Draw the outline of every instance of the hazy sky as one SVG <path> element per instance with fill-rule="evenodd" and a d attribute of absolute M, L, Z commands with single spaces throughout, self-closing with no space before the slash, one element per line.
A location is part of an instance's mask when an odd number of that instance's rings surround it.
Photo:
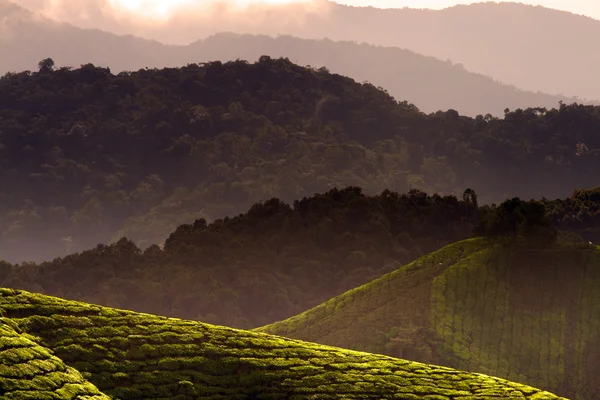
<path fill-rule="evenodd" d="M 344 4 L 360 6 L 373 6 L 383 8 L 400 8 L 404 7 L 441 9 L 458 4 L 468 4 L 477 2 L 479 1 L 459 0 L 335 0 L 336 2 Z M 524 3 L 543 6 L 589 16 L 600 20 L 600 0 L 539 0 L 537 1 L 520 1 Z M 169 9 L 183 4 L 198 2 L 198 0 L 111 0 L 115 3 L 119 3 L 133 9 L 138 8 L 147 10 L 152 9 L 158 13 L 164 13 L 169 11 Z M 307 0 L 230 0 L 230 2 L 245 5 L 253 3 L 266 3 L 277 4 L 299 2 L 303 2 Z"/>
<path fill-rule="evenodd" d="M 230 31 L 240 33 L 251 33 L 274 34 L 281 33 L 294 34 L 294 27 L 299 29 L 306 23 L 306 19 L 316 14 L 323 16 L 329 12 L 331 3 L 324 0 L 10 0 L 53 19 L 88 28 L 95 28 L 119 34 L 131 34 L 160 41 L 164 43 L 186 44 L 220 31 Z M 460 4 L 470 4 L 478 1 L 466 0 L 333 0 L 340 3 L 361 6 L 373 6 L 383 8 L 424 8 L 441 9 Z M 600 20 L 600 0 L 532 0 L 524 3 L 541 5 L 585 15 Z"/>

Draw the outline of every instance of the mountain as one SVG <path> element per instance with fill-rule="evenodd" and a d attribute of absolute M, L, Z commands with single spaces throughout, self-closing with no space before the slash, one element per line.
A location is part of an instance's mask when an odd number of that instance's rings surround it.
<path fill-rule="evenodd" d="M 260 331 L 326 344 L 379 353 L 494 375 L 543 388 L 572 398 L 599 399 L 600 381 L 596 372 L 600 367 L 600 358 L 597 349 L 600 344 L 600 247 L 585 245 L 557 245 L 545 248 L 531 248 L 480 239 L 471 239 L 453 244 L 404 266 L 372 282 L 349 291 L 295 317 L 258 329 Z"/>
<path fill-rule="evenodd" d="M 284 6 L 258 7 L 245 13 L 232 13 L 225 9 L 203 10 L 197 13 L 182 12 L 166 24 L 141 24 L 122 22 L 117 16 L 105 16 L 105 22 L 92 18 L 70 18 L 70 22 L 84 26 L 93 26 L 116 32 L 130 32 L 164 42 L 189 43 L 222 31 L 224 25 L 233 32 L 274 35 L 283 34 L 309 39 L 328 38 L 335 41 L 351 41 L 404 48 L 422 54 L 463 65 L 466 70 L 482 74 L 525 90 L 600 100 L 600 85 L 595 76 L 600 57 L 593 49 L 600 34 L 600 21 L 588 17 L 542 7 L 508 2 L 490 2 L 456 6 L 440 10 L 414 9 L 379 9 L 371 7 L 351 7 L 328 1 L 317 0 Z"/>
<path fill-rule="evenodd" d="M 228 34 L 218 34 L 185 46 L 171 46 L 131 36 L 119 36 L 98 30 L 83 29 L 67 24 L 60 24 L 8 3 L 0 3 L 0 19 L 4 20 L 5 35 L 0 35 L 0 54 L 11 55 L 0 59 L 0 73 L 36 69 L 39 60 L 51 57 L 57 65 L 77 67 L 90 63 L 111 68 L 114 72 L 144 68 L 158 68 L 180 66 L 190 63 L 219 60 L 223 62 L 239 59 L 256 61 L 263 55 L 274 57 L 288 57 L 297 64 L 325 67 L 334 72 L 383 87 L 399 100 L 406 100 L 416 105 L 425 112 L 453 109 L 462 114 L 473 116 L 490 114 L 502 117 L 506 108 L 512 109 L 534 107 L 556 107 L 560 101 L 571 103 L 578 99 L 523 91 L 511 86 L 505 85 L 485 76 L 468 72 L 461 65 L 428 57 L 396 47 L 383 47 L 351 42 L 334 42 L 330 40 L 304 40 L 288 36 L 276 37 Z"/>
<path fill-rule="evenodd" d="M 262 57 L 253 64 L 244 61 L 191 64 L 185 67 L 116 74 L 89 63 L 75 70 L 54 67 L 51 59 L 43 61 L 38 71 L 10 74 L 0 79 L 0 177 L 4 183 L 0 190 L 0 259 L 15 261 L 38 261 L 86 249 L 126 236 L 142 246 L 161 244 L 177 226 L 201 217 L 210 220 L 241 214 L 257 202 L 275 198 L 288 202 L 336 187 L 360 186 L 370 195 L 388 189 L 401 192 L 417 189 L 429 192 L 461 195 L 467 187 L 478 191 L 481 204 L 512 198 L 567 197 L 576 188 L 598 187 L 600 107 L 561 104 L 558 109 L 525 109 L 507 113 L 502 119 L 489 116 L 465 117 L 452 110 L 427 115 L 408 102 L 399 102 L 371 84 L 360 84 L 351 79 L 320 69 L 301 67 L 287 60 Z M 578 141 L 587 145 L 579 150 Z"/>
<path fill-rule="evenodd" d="M 185 59 L 190 62 L 197 60 L 200 54 L 204 59 L 217 60 L 232 60 L 238 58 L 254 61 L 264 54 L 274 57 L 287 57 L 297 64 L 325 67 L 331 71 L 382 87 L 398 100 L 406 100 L 414 104 L 425 112 L 453 109 L 462 114 L 471 116 L 491 114 L 497 116 L 503 115 L 506 108 L 511 109 L 534 107 L 555 108 L 559 102 L 571 103 L 579 99 L 523 91 L 512 86 L 506 85 L 486 76 L 469 72 L 461 65 L 424 56 L 402 48 L 376 46 L 363 43 L 300 39 L 289 36 L 280 36 L 276 38 L 265 36 L 226 34 L 218 34 L 201 41 L 194 42 L 185 49 Z"/>
<path fill-rule="evenodd" d="M 323 399 L 412 398 L 427 396 L 443 399 L 462 397 L 481 399 L 496 397 L 531 399 L 558 399 L 554 395 L 530 387 L 483 375 L 460 372 L 456 370 L 313 344 L 190 321 L 179 320 L 85 304 L 19 291 L 0 289 L 0 304 L 7 319 L 34 340 L 42 342 L 67 364 L 76 368 L 108 395 L 122 400 L 172 398 L 181 399 L 201 398 L 206 399 L 279 399 L 283 398 L 310 399 L 316 396 Z"/>
<path fill-rule="evenodd" d="M 14 321 L 3 317 L 0 321 L 0 397 L 7 400 L 23 400 L 27 399 L 36 400 L 46 399 L 67 400 L 110 400 L 109 397 L 99 392 L 97 388 L 85 380 L 79 372 L 72 368 L 67 366 L 49 350 L 39 345 L 22 333 Z"/>
<path fill-rule="evenodd" d="M 327 37 L 333 40 L 348 40 L 409 49 L 418 53 L 462 64 L 467 70 L 483 74 L 523 89 L 600 100 L 600 83 L 596 83 L 596 66 L 600 61 L 600 55 L 590 50 L 595 47 L 596 38 L 600 36 L 600 21 L 588 17 L 542 7 L 508 2 L 486 2 L 469 5 L 459 5 L 442 10 L 408 9 L 379 9 L 371 7 L 354 7 L 331 4 L 328 11 L 318 15 L 314 12 L 306 25 L 286 33 L 303 38 L 318 38 Z M 269 28 L 264 28 L 260 33 L 267 33 Z"/>
<path fill-rule="evenodd" d="M 0 74 L 30 70 L 36 70 L 39 60 L 51 57 L 58 65 L 78 67 L 83 64 L 109 65 L 117 71 L 137 69 L 147 66 L 175 66 L 167 60 L 174 59 L 175 48 L 157 42 L 139 38 L 130 35 L 120 36 L 99 30 L 78 28 L 74 26 L 45 18 L 18 6 L 6 0 L 0 0 L 0 70 Z"/>

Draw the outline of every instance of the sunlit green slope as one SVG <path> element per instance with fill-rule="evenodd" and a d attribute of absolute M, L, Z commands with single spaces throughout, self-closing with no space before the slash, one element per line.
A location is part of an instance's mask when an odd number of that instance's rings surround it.
<path fill-rule="evenodd" d="M 565 246 L 534 250 L 487 243 L 482 239 L 473 239 L 448 246 L 399 269 L 375 281 L 348 292 L 293 318 L 257 330 L 274 334 L 365 351 L 378 352 L 398 357 L 484 373 L 542 388 L 576 399 L 600 400 L 600 249 L 592 246 Z"/>
<path fill-rule="evenodd" d="M 7 317 L 31 337 L 53 350 L 64 362 L 80 371 L 96 386 L 115 399 L 318 399 L 429 399 L 433 400 L 502 398 L 507 399 L 551 399 L 557 397 L 549 393 L 496 378 L 375 355 L 312 344 L 273 336 L 194 322 L 124 311 L 19 291 L 0 289 L 0 305 Z"/>
<path fill-rule="evenodd" d="M 67 366 L 47 349 L 42 347 L 16 331 L 17 327 L 11 325 L 11 321 L 0 317 L 0 399 L 10 400 L 109 400 L 108 396 L 101 394 L 99 390 L 84 379 L 80 373 L 72 368 Z"/>

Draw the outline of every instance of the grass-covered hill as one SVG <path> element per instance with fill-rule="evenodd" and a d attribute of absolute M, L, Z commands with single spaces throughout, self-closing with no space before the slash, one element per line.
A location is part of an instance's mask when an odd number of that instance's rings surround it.
<path fill-rule="evenodd" d="M 370 194 L 387 189 L 403 192 L 415 188 L 432 193 L 461 193 L 469 187 L 481 193 L 480 202 L 500 201 L 508 197 L 567 197 L 574 189 L 598 186 L 600 107 L 562 104 L 557 110 L 529 109 L 510 112 L 500 119 L 491 116 L 463 117 L 453 110 L 426 115 L 407 102 L 399 102 L 373 85 L 358 83 L 349 78 L 329 73 L 324 69 L 304 68 L 284 59 L 260 58 L 258 62 L 216 62 L 159 70 L 146 69 L 117 75 L 89 64 L 77 69 L 54 68 L 51 60 L 42 61 L 38 72 L 13 73 L 0 78 L 0 223 L 0 259 L 15 261 L 51 259 L 126 235 L 144 248 L 154 243 L 161 244 L 177 226 L 201 217 L 211 220 L 245 211 L 254 203 L 276 197 L 288 202 L 336 187 L 361 186 Z M 589 151 L 577 156 L 577 142 L 585 142 Z"/>
<path fill-rule="evenodd" d="M 163 249 L 156 246 L 143 250 L 127 239 L 42 263 L 0 264 L 0 285 L 114 307 L 247 329 L 261 326 L 291 317 L 344 292 L 371 281 L 441 247 L 473 236 L 474 229 L 498 208 L 478 205 L 478 194 L 466 192 L 462 197 L 431 195 L 417 191 L 402 194 L 386 191 L 371 197 L 355 186 L 340 190 L 336 189 L 288 203 L 275 199 L 253 205 L 245 214 L 208 223 L 201 219 L 178 227 L 169 237 Z M 560 232 L 559 241 L 600 243 L 600 189 L 573 192 L 568 198 L 542 202 L 540 210 Z"/>
<path fill-rule="evenodd" d="M 14 265 L 0 263 L 0 286 L 18 288 L 93 303 L 150 313 L 197 320 L 240 328 L 253 328 L 287 318 L 317 305 L 331 297 L 368 282 L 402 265 L 452 242 L 469 237 L 477 214 L 475 206 L 453 196 L 430 196 L 417 191 L 402 195 L 388 191 L 376 196 L 368 196 L 359 188 L 351 187 L 340 190 L 336 189 L 288 204 L 276 199 L 254 205 L 245 214 L 209 223 L 202 220 L 182 225 L 169 236 L 164 249 L 154 246 L 142 251 L 130 241 L 123 239 L 111 245 L 98 245 L 93 249 L 43 263 Z"/>
<path fill-rule="evenodd" d="M 258 329 L 262 331 L 294 338 L 395 356 L 489 374 L 543 388 L 571 398 L 592 400 L 600 398 L 600 380 L 597 373 L 600 365 L 600 248 L 588 245 L 557 245 L 537 249 L 479 238 L 453 244 L 404 266 L 370 283 L 349 291 L 295 317 Z"/>
<path fill-rule="evenodd" d="M 6 318 L 28 337 L 49 348 L 68 365 L 75 368 L 111 398 L 125 400 L 172 399 L 182 400 L 203 399 L 432 399 L 440 400 L 463 399 L 557 399 L 554 395 L 526 386 L 479 374 L 466 373 L 451 369 L 330 347 L 201 323 L 113 309 L 20 291 L 0 288 L 0 305 Z"/>
<path fill-rule="evenodd" d="M 111 400 L 108 396 L 104 395 L 93 385 L 86 381 L 78 371 L 66 365 L 48 349 L 41 346 L 31 339 L 29 335 L 23 334 L 13 320 L 5 318 L 0 318 L 0 398 L 6 400 Z"/>

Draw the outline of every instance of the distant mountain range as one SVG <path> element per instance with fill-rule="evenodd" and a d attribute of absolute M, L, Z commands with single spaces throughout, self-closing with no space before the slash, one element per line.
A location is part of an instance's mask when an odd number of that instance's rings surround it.
<path fill-rule="evenodd" d="M 571 103 L 580 99 L 524 91 L 498 82 L 488 77 L 466 71 L 462 65 L 420 55 L 404 49 L 346 42 L 300 39 L 289 36 L 272 37 L 226 33 L 217 34 L 186 46 L 174 46 L 132 36 L 119 36 L 98 30 L 84 29 L 46 19 L 8 2 L 0 3 L 0 20 L 4 21 L 0 45 L 0 54 L 9 54 L 11 57 L 0 57 L 0 74 L 10 71 L 35 70 L 39 61 L 47 57 L 53 58 L 59 66 L 78 66 L 89 63 L 101 66 L 108 66 L 115 72 L 145 68 L 160 68 L 216 60 L 225 61 L 239 59 L 255 61 L 262 55 L 285 57 L 301 65 L 324 66 L 333 72 L 352 77 L 358 81 L 367 81 L 384 88 L 398 100 L 411 102 L 425 112 L 453 109 L 470 116 L 490 114 L 500 116 L 506 108 L 556 107 L 560 101 Z"/>
<path fill-rule="evenodd" d="M 79 26 L 100 28 L 114 33 L 131 33 L 163 42 L 187 44 L 221 31 L 274 35 L 283 34 L 310 39 L 347 40 L 409 49 L 418 53 L 463 64 L 467 70 L 480 73 L 527 90 L 600 100 L 600 82 L 596 78 L 600 55 L 596 50 L 600 33 L 600 21 L 571 13 L 516 3 L 497 3 L 491 2 L 451 7 L 443 10 L 393 9 L 379 9 L 371 7 L 351 7 L 324 0 L 317 0 L 303 4 L 256 9 L 241 15 L 220 9 L 202 13 L 180 15 L 165 25 L 137 25 L 106 13 L 92 13 L 92 18 L 83 19 L 68 16 L 82 14 L 72 12 L 61 17 Z M 24 4 L 26 0 L 15 0 Z"/>

